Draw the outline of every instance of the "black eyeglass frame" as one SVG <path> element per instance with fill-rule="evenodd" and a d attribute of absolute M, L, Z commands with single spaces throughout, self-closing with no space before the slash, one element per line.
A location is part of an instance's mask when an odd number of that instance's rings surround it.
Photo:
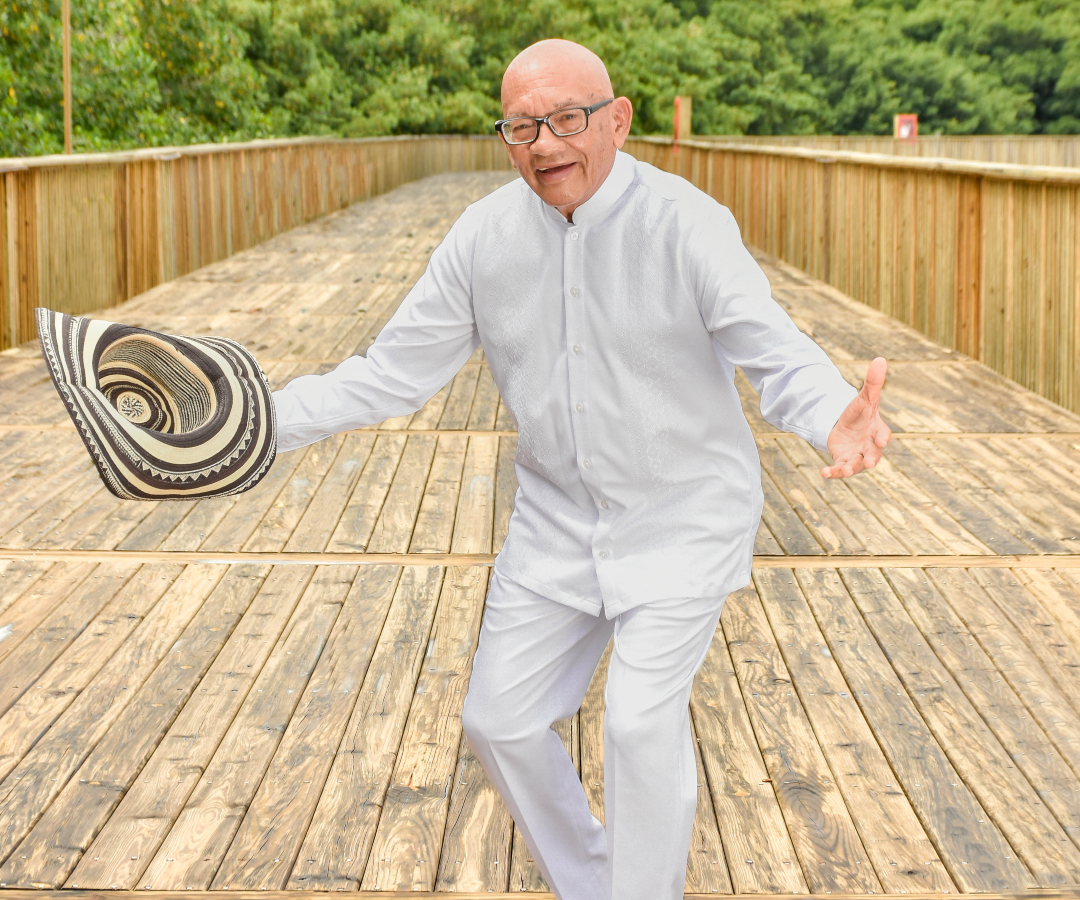
<path fill-rule="evenodd" d="M 541 125 L 547 124 L 553 135 L 557 137 L 567 137 L 582 133 L 587 130 L 591 114 L 613 102 L 615 98 L 610 98 L 587 107 L 567 107 L 554 111 L 543 118 L 524 116 L 517 116 L 500 120 L 495 123 L 495 130 L 508 146 L 524 146 L 532 143 L 539 138 Z M 585 114 L 585 124 L 580 130 L 564 134 L 558 134 L 550 124 L 550 117 L 563 112 L 581 109 Z M 528 118 L 537 123 L 536 135 L 528 141 L 510 141 L 502 131 L 502 126 L 512 121 Z"/>

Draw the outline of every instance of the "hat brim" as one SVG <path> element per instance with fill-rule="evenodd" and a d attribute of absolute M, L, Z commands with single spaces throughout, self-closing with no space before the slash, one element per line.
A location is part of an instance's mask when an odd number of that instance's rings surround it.
<path fill-rule="evenodd" d="M 268 472 L 276 454 L 276 422 L 269 383 L 254 357 L 241 345 L 227 338 L 178 336 L 41 309 L 35 311 L 40 342 L 54 384 L 109 491 L 121 498 L 147 500 L 178 500 L 231 495 L 253 488 Z"/>

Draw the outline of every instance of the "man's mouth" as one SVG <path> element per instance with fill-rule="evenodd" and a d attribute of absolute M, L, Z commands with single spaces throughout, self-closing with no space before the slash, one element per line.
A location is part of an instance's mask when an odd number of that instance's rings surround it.
<path fill-rule="evenodd" d="M 564 179 L 576 165 L 576 161 L 563 164 L 560 164 L 542 167 L 536 167 L 536 171 L 541 181 L 548 183 L 554 183 Z"/>

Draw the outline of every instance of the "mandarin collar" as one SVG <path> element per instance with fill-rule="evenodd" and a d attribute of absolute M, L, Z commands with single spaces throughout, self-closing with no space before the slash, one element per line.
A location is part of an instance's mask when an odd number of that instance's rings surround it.
<path fill-rule="evenodd" d="M 634 174 L 634 158 L 623 151 L 618 151 L 611 170 L 597 191 L 573 212 L 573 222 L 567 222 L 564 216 L 555 208 L 543 203 L 548 213 L 567 228 L 592 224 L 599 221 L 605 216 L 633 182 Z"/>

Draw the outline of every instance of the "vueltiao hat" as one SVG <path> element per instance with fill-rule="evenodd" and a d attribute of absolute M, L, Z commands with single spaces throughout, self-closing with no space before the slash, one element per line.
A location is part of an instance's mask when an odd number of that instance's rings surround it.
<path fill-rule="evenodd" d="M 186 500 L 237 494 L 253 487 L 267 474 L 276 455 L 276 422 L 269 383 L 254 357 L 241 344 L 225 338 L 177 336 L 38 308 L 35 312 L 41 346 L 53 381 L 108 490 L 120 498 L 146 500 Z"/>

